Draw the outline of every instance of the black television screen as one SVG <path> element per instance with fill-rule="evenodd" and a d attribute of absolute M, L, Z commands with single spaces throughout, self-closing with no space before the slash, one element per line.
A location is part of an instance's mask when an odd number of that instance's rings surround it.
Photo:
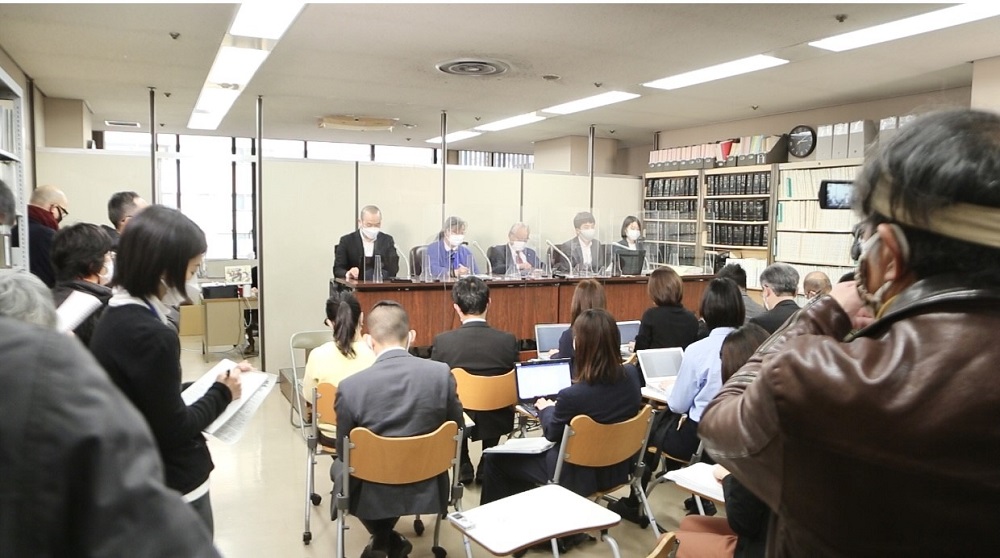
<path fill-rule="evenodd" d="M 641 275 L 645 258 L 645 250 L 640 249 L 635 251 L 629 250 L 620 250 L 616 252 L 614 257 L 618 259 L 620 271 L 622 275 Z"/>

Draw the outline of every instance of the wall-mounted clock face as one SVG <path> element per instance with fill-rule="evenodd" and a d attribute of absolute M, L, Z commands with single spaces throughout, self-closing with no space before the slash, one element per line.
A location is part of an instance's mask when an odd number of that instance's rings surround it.
<path fill-rule="evenodd" d="M 811 154 L 815 150 L 817 136 L 815 128 L 805 125 L 798 125 L 791 130 L 789 134 L 788 150 L 790 154 L 796 157 L 803 158 Z"/>

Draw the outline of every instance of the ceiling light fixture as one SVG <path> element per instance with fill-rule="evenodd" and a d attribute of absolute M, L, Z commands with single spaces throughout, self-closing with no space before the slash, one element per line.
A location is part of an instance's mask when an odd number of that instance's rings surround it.
<path fill-rule="evenodd" d="M 498 131 L 529 124 L 535 123 L 547 119 L 543 116 L 539 116 L 536 112 L 531 112 L 478 126 L 473 129 L 486 132 Z"/>
<path fill-rule="evenodd" d="M 445 137 L 448 143 L 452 143 L 481 135 L 481 133 L 479 132 L 468 130 L 450 133 Z M 440 136 L 427 140 L 426 141 L 427 143 L 438 144 L 442 143 Z"/>
<path fill-rule="evenodd" d="M 619 91 L 610 91 L 601 94 L 565 103 L 540 110 L 539 112 L 564 115 L 591 109 L 633 99 L 639 97 L 639 94 L 630 93 Z"/>
<path fill-rule="evenodd" d="M 788 63 L 788 60 L 765 55 L 757 55 L 719 64 L 691 71 L 644 83 L 643 86 L 668 90 L 672 90 L 744 74 L 781 65 Z"/>
<path fill-rule="evenodd" d="M 276 40 L 280 39 L 284 33 L 294 20 L 303 7 L 304 2 L 283 1 L 281 2 L 251 2 L 242 4 L 229 30 L 230 35 Z"/>
<path fill-rule="evenodd" d="M 110 120 L 105 120 L 104 123 L 106 126 L 113 127 L 133 128 L 137 129 L 141 127 L 140 123 L 136 121 Z"/>
<path fill-rule="evenodd" d="M 836 52 L 841 52 L 858 48 L 938 30 L 1000 15 L 1000 2 L 979 2 L 959 5 L 923 14 L 838 35 L 817 41 L 809 42 L 810 46 Z"/>
<path fill-rule="evenodd" d="M 244 85 L 248 83 L 269 54 L 268 51 L 252 48 L 246 48 L 230 46 L 222 46 L 219 50 L 206 81 L 217 84 L 237 84 Z"/>

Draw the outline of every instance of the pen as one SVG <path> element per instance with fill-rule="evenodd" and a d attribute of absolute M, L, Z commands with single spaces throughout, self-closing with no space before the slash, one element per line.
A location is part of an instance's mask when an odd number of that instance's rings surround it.
<path fill-rule="evenodd" d="M 231 373 L 231 370 L 227 370 L 226 372 L 226 376 L 227 378 L 230 377 Z"/>

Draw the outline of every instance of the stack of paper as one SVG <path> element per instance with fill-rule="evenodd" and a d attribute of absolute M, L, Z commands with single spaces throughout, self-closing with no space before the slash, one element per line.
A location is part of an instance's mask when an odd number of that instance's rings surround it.
<path fill-rule="evenodd" d="M 277 375 L 257 371 L 240 373 L 242 397 L 232 401 L 219 417 L 203 431 L 226 443 L 235 443 L 242 436 L 247 424 L 277 382 Z M 220 374 L 237 366 L 235 362 L 224 359 L 182 392 L 182 398 L 186 405 L 190 405 L 202 397 L 214 383 Z"/>

